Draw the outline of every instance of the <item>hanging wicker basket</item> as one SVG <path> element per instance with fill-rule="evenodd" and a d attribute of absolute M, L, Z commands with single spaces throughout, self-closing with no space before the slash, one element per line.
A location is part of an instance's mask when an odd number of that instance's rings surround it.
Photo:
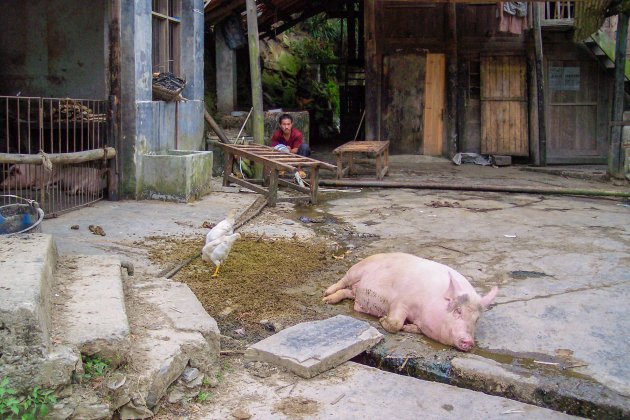
<path fill-rule="evenodd" d="M 180 95 L 186 85 L 186 81 L 177 77 L 171 73 L 166 72 L 166 73 L 153 74 L 152 84 L 153 100 L 173 101 L 179 101 L 185 99 Z"/>

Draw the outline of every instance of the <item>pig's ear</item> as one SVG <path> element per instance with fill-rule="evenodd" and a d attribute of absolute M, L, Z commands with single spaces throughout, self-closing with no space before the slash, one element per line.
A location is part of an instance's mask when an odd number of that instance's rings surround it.
<path fill-rule="evenodd" d="M 487 308 L 495 298 L 498 292 L 498 287 L 494 286 L 489 293 L 482 297 L 480 303 L 483 307 L 484 309 L 488 309 Z"/>
<path fill-rule="evenodd" d="M 454 300 L 460 294 L 460 289 L 461 289 L 458 282 L 457 281 L 453 276 L 452 272 L 449 271 L 449 286 L 445 294 L 444 298 L 448 301 L 450 302 Z"/>

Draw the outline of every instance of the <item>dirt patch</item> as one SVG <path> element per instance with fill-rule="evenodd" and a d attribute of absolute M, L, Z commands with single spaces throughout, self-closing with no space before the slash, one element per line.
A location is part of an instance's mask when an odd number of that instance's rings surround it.
<path fill-rule="evenodd" d="M 237 348 L 270 335 L 274 330 L 301 322 L 326 317 L 326 305 L 321 303 L 321 292 L 330 284 L 338 280 L 338 271 L 347 269 L 345 261 L 340 261 L 326 242 L 320 241 L 303 242 L 297 239 L 268 239 L 246 235 L 235 243 L 226 262 L 222 265 L 219 278 L 211 278 L 215 266 L 196 258 L 175 275 L 173 280 L 186 283 L 196 295 L 208 313 L 216 319 L 223 334 L 239 341 L 235 343 L 223 342 L 222 348 Z M 150 261 L 164 268 L 168 268 L 200 251 L 203 245 L 203 238 L 150 237 L 143 241 L 143 246 L 147 247 Z M 260 320 L 270 320 L 266 325 L 260 324 Z"/>
<path fill-rule="evenodd" d="M 319 404 L 317 401 L 302 397 L 288 397 L 280 401 L 274 408 L 278 411 L 292 418 L 301 418 L 305 416 L 313 415 L 317 413 L 319 409 Z"/>

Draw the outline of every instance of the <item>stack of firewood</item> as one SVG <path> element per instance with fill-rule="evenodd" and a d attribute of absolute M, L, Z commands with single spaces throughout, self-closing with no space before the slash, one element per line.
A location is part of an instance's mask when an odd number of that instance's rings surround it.
<path fill-rule="evenodd" d="M 107 119 L 105 114 L 97 114 L 90 108 L 82 104 L 78 101 L 68 100 L 59 104 L 59 107 L 53 107 L 52 111 L 54 120 L 68 121 L 103 122 Z"/>

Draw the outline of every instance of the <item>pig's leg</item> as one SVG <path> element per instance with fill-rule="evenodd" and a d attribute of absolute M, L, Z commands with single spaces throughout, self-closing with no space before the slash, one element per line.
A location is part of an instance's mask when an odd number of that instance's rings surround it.
<path fill-rule="evenodd" d="M 325 290 L 324 297 L 330 295 L 340 290 L 350 288 L 351 286 L 359 281 L 359 279 L 357 276 L 351 277 L 346 274 L 343 278 Z"/>
<path fill-rule="evenodd" d="M 355 297 L 354 292 L 350 289 L 341 289 L 323 298 L 324 303 L 332 304 L 337 303 L 345 299 L 354 299 Z"/>
<path fill-rule="evenodd" d="M 399 331 L 403 328 L 407 315 L 404 305 L 400 304 L 393 304 L 390 308 L 387 315 L 379 319 L 381 324 L 385 330 L 391 333 L 395 333 Z"/>
<path fill-rule="evenodd" d="M 422 334 L 421 329 L 418 325 L 414 324 L 404 324 L 402 328 L 402 331 L 409 333 Z"/>

